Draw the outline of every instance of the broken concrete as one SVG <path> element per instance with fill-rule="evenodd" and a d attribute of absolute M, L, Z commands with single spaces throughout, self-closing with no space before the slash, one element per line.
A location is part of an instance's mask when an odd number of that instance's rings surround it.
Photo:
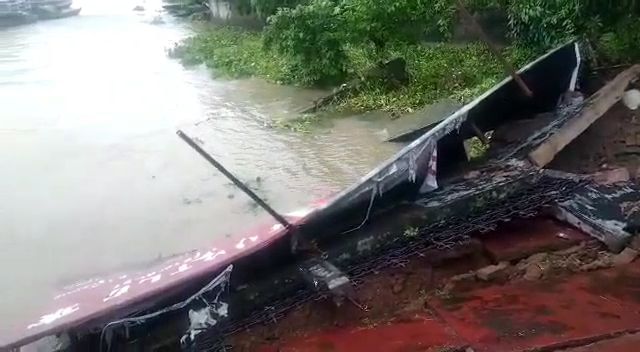
<path fill-rule="evenodd" d="M 618 266 L 628 264 L 634 261 L 638 255 L 640 253 L 636 250 L 628 247 L 622 251 L 618 254 L 612 257 L 612 263 L 614 266 Z"/>
<path fill-rule="evenodd" d="M 506 271 L 510 265 L 508 262 L 500 262 L 499 264 L 493 265 L 488 266 L 478 270 L 476 273 L 477 278 L 484 281 L 492 281 L 496 279 L 501 277 L 505 277 Z"/>
<path fill-rule="evenodd" d="M 628 247 L 637 251 L 640 251 L 640 236 L 638 236 L 636 235 L 630 242 L 628 246 Z"/>
<path fill-rule="evenodd" d="M 527 267 L 523 277 L 526 280 L 531 281 L 540 279 L 543 275 L 544 274 L 544 270 L 539 263 L 530 263 Z"/>
<path fill-rule="evenodd" d="M 598 172 L 593 175 L 593 179 L 596 183 L 604 185 L 609 185 L 613 184 L 626 182 L 630 180 L 630 174 L 627 168 L 621 167 L 623 168 L 618 168 L 610 170 L 606 170 Z"/>

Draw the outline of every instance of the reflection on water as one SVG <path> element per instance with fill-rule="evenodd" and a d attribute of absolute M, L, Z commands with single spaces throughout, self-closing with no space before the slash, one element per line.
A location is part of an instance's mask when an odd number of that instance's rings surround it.
<path fill-rule="evenodd" d="M 151 24 L 160 6 L 146 1 L 146 12 L 134 13 L 135 0 L 85 0 L 81 16 L 20 27 L 0 31 L 0 201 L 0 315 L 3 319 L 0 330 L 18 317 L 38 310 L 53 287 L 73 279 L 209 245 L 219 236 L 229 236 L 266 216 L 252 208 L 249 201 L 174 135 L 178 127 L 201 139 L 220 161 L 259 190 L 278 210 L 287 211 L 346 186 L 394 151 L 396 146 L 380 143 L 379 124 L 360 119 L 342 119 L 312 134 L 294 134 L 267 127 L 273 117 L 282 117 L 318 96 L 319 92 L 274 86 L 257 80 L 235 81 L 214 80 L 204 69 L 187 70 L 165 56 L 165 48 L 189 33 L 187 26 L 166 18 L 162 25 Z"/>

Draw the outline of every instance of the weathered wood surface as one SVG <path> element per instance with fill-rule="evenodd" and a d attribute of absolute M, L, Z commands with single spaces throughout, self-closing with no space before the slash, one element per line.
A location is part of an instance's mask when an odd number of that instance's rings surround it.
<path fill-rule="evenodd" d="M 558 153 L 592 124 L 603 115 L 616 103 L 620 100 L 629 84 L 640 76 L 640 65 L 635 65 L 621 73 L 588 99 L 579 113 L 573 117 L 562 127 L 534 150 L 529 153 L 529 158 L 532 163 L 539 167 L 543 167 L 553 160 Z"/>

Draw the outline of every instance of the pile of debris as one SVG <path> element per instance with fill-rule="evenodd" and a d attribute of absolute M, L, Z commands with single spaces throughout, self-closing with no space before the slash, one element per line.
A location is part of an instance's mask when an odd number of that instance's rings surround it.
<path fill-rule="evenodd" d="M 612 253 L 598 243 L 590 242 L 584 242 L 561 251 L 536 253 L 515 263 L 504 261 L 494 264 L 466 273 L 453 276 L 446 283 L 437 293 L 445 295 L 456 289 L 456 285 L 483 282 L 503 282 L 518 280 L 525 280 L 529 281 L 547 279 L 554 276 L 558 276 L 607 268 L 631 263 L 636 259 L 639 253 L 640 247 L 636 244 L 626 248 L 621 252 L 617 254 Z"/>

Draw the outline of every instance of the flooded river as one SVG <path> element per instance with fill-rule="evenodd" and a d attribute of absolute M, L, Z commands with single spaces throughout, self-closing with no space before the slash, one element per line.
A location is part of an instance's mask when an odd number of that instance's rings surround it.
<path fill-rule="evenodd" d="M 251 202 L 174 134 L 180 128 L 204 141 L 217 158 L 249 183 L 277 209 L 287 212 L 350 184 L 396 150 L 397 146 L 381 143 L 381 123 L 361 118 L 339 119 L 306 135 L 269 127 L 275 119 L 290 117 L 292 111 L 308 103 L 322 92 L 273 85 L 257 80 L 230 81 L 216 78 L 202 68 L 186 69 L 166 56 L 165 49 L 190 33 L 189 26 L 163 15 L 164 23 L 151 24 L 160 4 L 145 3 L 146 12 L 134 12 L 135 0 L 84 0 L 81 16 L 0 30 L 0 303 L 1 329 L 25 314 L 32 315 L 56 286 L 94 274 L 134 266 L 157 258 L 209 245 L 221 236 L 228 236 L 266 217 L 252 206 Z"/>

